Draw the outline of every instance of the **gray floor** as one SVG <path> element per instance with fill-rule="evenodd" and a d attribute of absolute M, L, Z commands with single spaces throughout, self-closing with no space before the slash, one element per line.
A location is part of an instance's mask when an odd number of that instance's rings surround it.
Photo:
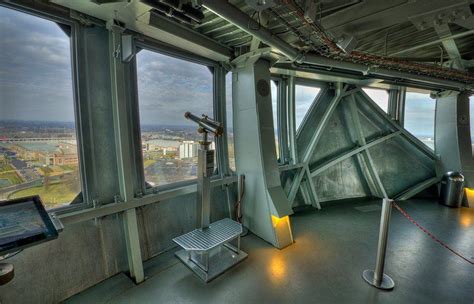
<path fill-rule="evenodd" d="M 379 291 L 365 283 L 360 276 L 364 269 L 373 267 L 378 231 L 380 208 L 377 201 L 347 201 L 324 206 L 320 211 L 308 210 L 292 216 L 295 244 L 283 250 L 277 250 L 254 235 L 243 238 L 242 248 L 250 255 L 247 260 L 208 284 L 203 283 L 169 253 L 156 258 L 146 263 L 148 280 L 135 287 L 125 275 L 116 276 L 70 299 L 70 303 L 457 303 L 474 304 L 474 266 L 464 261 L 436 243 L 404 218 L 397 211 L 393 210 L 387 257 L 386 271 L 396 282 L 396 288 L 390 292 Z M 474 259 L 474 209 L 451 209 L 426 200 L 412 200 L 399 204 L 421 224 L 469 258 Z"/>

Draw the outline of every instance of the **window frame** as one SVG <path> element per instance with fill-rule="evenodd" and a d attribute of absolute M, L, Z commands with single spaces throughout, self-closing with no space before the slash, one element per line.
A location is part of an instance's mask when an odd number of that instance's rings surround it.
<path fill-rule="evenodd" d="M 229 111 L 226 106 L 231 106 L 231 111 L 232 129 L 233 127 L 233 102 L 234 102 L 232 94 L 233 86 L 233 74 L 232 70 L 227 70 L 224 74 L 224 82 L 223 89 L 222 93 L 224 97 L 224 102 L 225 106 L 224 110 L 225 114 L 224 115 L 225 117 L 224 134 L 226 138 L 224 145 L 228 146 L 227 147 L 226 155 L 224 155 L 224 159 L 223 161 L 227 167 L 227 171 L 228 175 L 233 176 L 231 175 L 236 175 L 236 163 L 233 169 L 230 164 L 230 159 L 229 147 L 230 143 L 228 129 L 229 131 L 229 123 L 227 114 Z M 227 76 L 230 76 L 230 86 L 231 90 L 230 94 L 231 98 L 229 103 L 227 96 L 228 95 L 227 88 Z M 232 144 L 234 151 L 234 164 L 235 162 L 235 147 L 234 134 L 232 140 Z"/>
<path fill-rule="evenodd" d="M 362 86 L 361 88 L 368 97 L 381 109 L 382 109 L 385 114 L 389 115 L 390 107 L 390 94 L 389 89 L 371 86 Z M 387 111 L 386 111 L 381 107 L 379 105 L 364 89 L 376 90 L 385 91 L 387 94 Z"/>
<path fill-rule="evenodd" d="M 316 95 L 307 111 L 304 115 L 302 120 L 299 126 L 296 127 L 296 138 L 297 138 L 301 130 L 301 126 L 304 125 L 305 121 L 308 119 L 308 115 L 316 105 L 318 100 L 319 99 L 324 88 L 328 85 L 327 83 L 309 79 L 301 78 L 296 78 L 295 81 L 295 89 L 294 87 L 295 95 L 295 125 L 296 123 L 296 102 L 297 104 L 296 95 L 296 87 L 299 86 L 304 86 L 308 87 L 317 88 L 319 89 L 319 91 Z"/>
<path fill-rule="evenodd" d="M 134 36 L 135 46 L 134 63 L 136 90 L 135 94 L 137 110 L 139 113 L 138 80 L 138 69 L 136 57 L 140 51 L 144 50 L 192 63 L 198 64 L 208 68 L 212 76 L 212 96 L 213 115 L 215 119 L 226 124 L 226 119 L 225 110 L 223 117 L 216 117 L 220 116 L 216 104 L 218 103 L 225 108 L 225 99 L 219 98 L 220 94 L 225 93 L 225 73 L 223 73 L 224 81 L 218 81 L 219 73 L 215 72 L 219 67 L 219 63 L 214 61 L 176 48 L 163 43 L 148 39 L 139 40 Z M 135 134 L 138 138 L 140 145 L 135 147 L 136 159 L 136 165 L 138 169 L 138 177 L 142 179 L 140 182 L 142 186 L 143 194 L 148 195 L 177 189 L 191 185 L 197 184 L 197 178 L 170 183 L 151 187 L 147 185 L 144 168 L 142 146 L 140 117 L 139 115 L 136 127 L 138 134 Z M 228 155 L 220 155 L 219 151 L 222 150 L 219 146 L 225 143 L 221 140 L 215 140 L 216 165 L 215 170 L 211 180 L 221 179 L 223 176 L 220 169 L 220 163 L 228 165 L 229 160 Z M 222 136 L 228 136 L 226 129 Z M 221 163 L 220 158 L 224 158 Z"/>
<path fill-rule="evenodd" d="M 0 7 L 13 10 L 25 14 L 55 23 L 59 26 L 60 25 L 66 26 L 70 28 L 69 45 L 70 53 L 72 98 L 74 114 L 74 123 L 76 136 L 78 163 L 78 167 L 81 190 L 76 196 L 68 205 L 60 206 L 54 208 L 48 209 L 48 213 L 65 213 L 85 209 L 92 206 L 92 202 L 88 202 L 85 198 L 84 193 L 87 193 L 87 186 L 85 170 L 83 161 L 84 157 L 84 151 L 82 148 L 83 136 L 79 111 L 79 93 L 77 57 L 77 50 L 78 46 L 77 39 L 77 33 L 79 25 L 76 21 L 65 16 L 60 16 L 59 14 L 40 11 L 13 3 L 0 3 Z M 71 203 L 77 200 L 80 196 L 81 197 L 80 201 L 73 205 Z"/>
<path fill-rule="evenodd" d="M 434 109 L 433 128 L 433 145 L 434 145 L 433 149 L 423 142 L 417 135 L 413 134 L 410 130 L 406 129 L 406 110 L 407 112 L 406 106 L 408 102 L 408 94 L 410 93 L 427 94 L 432 100 L 431 95 L 431 91 L 430 91 L 426 89 L 421 89 L 410 87 L 406 87 L 403 106 L 403 123 L 402 127 L 405 129 L 417 140 L 425 147 L 427 147 L 431 152 L 436 153 L 436 126 L 437 104 L 436 99 L 434 99 L 434 103 L 435 105 Z"/>

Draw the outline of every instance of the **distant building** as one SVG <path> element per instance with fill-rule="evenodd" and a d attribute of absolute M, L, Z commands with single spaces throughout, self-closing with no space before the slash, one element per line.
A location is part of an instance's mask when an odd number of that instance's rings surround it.
<path fill-rule="evenodd" d="M 54 153 L 50 154 L 43 154 L 42 156 L 42 160 L 43 164 L 50 166 L 59 165 L 77 165 L 78 163 L 78 158 L 77 154 L 73 153 Z"/>
<path fill-rule="evenodd" d="M 12 150 L 18 155 L 21 160 L 30 161 L 40 161 L 42 164 L 50 166 L 59 165 L 77 165 L 78 163 L 77 148 L 75 144 L 69 142 L 51 143 L 38 143 L 27 142 L 19 144 L 12 147 Z"/>
<path fill-rule="evenodd" d="M 197 153 L 198 147 L 199 144 L 193 141 L 183 141 L 183 142 L 179 147 L 179 158 L 182 159 L 186 159 L 190 158 L 197 157 Z"/>
<path fill-rule="evenodd" d="M 178 141 L 164 140 L 154 139 L 156 140 L 149 140 L 142 143 L 142 151 L 145 152 L 159 152 L 161 151 L 163 155 L 171 154 L 177 152 L 179 148 L 180 144 Z"/>
<path fill-rule="evenodd" d="M 198 156 L 198 153 L 199 143 L 192 141 L 183 141 L 183 142 L 179 147 L 179 159 L 184 159 L 193 158 Z M 209 149 L 215 150 L 215 142 L 212 142 L 210 146 L 209 145 Z"/>

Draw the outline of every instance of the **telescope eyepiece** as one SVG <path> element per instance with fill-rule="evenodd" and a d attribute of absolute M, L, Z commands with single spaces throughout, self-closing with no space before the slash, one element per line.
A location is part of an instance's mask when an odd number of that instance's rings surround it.
<path fill-rule="evenodd" d="M 222 135 L 224 130 L 223 131 L 222 123 L 216 121 L 210 118 L 204 114 L 200 117 L 194 115 L 188 111 L 184 115 L 185 118 L 190 120 L 193 121 L 198 124 L 199 128 L 204 132 L 208 132 L 212 133 L 216 136 L 220 136 Z"/>

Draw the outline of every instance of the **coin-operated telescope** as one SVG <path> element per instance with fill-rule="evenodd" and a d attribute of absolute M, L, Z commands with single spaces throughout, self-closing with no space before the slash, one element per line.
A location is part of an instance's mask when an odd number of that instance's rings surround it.
<path fill-rule="evenodd" d="M 203 114 L 201 117 L 196 116 L 189 112 L 185 112 L 184 117 L 198 124 L 198 132 L 203 135 L 198 152 L 197 192 L 198 196 L 198 214 L 197 218 L 198 222 L 197 224 L 202 230 L 208 227 L 210 223 L 210 195 L 211 191 L 210 184 L 210 180 L 214 171 L 215 150 L 209 148 L 211 143 L 208 139 L 208 134 L 210 133 L 217 137 L 223 135 L 223 128 L 222 123 L 214 120 Z"/>
<path fill-rule="evenodd" d="M 189 112 L 184 113 L 185 118 L 186 118 L 197 123 L 199 125 L 198 132 L 201 133 L 212 133 L 216 136 L 221 136 L 223 133 L 223 128 L 222 123 L 216 121 L 203 114 L 201 118 Z"/>
<path fill-rule="evenodd" d="M 241 224 L 229 218 L 225 218 L 210 224 L 211 192 L 211 178 L 214 172 L 214 155 L 215 151 L 210 147 L 211 142 L 208 139 L 209 132 L 216 137 L 223 135 L 224 131 L 222 123 L 214 120 L 205 115 L 199 117 L 186 111 L 184 117 L 198 124 L 198 132 L 203 135 L 198 152 L 197 191 L 197 212 L 196 216 L 197 220 L 196 229 L 173 239 L 182 249 L 174 254 L 187 266 L 204 281 L 208 282 L 247 257 L 246 253 L 240 250 L 240 236 L 243 230 Z"/>

